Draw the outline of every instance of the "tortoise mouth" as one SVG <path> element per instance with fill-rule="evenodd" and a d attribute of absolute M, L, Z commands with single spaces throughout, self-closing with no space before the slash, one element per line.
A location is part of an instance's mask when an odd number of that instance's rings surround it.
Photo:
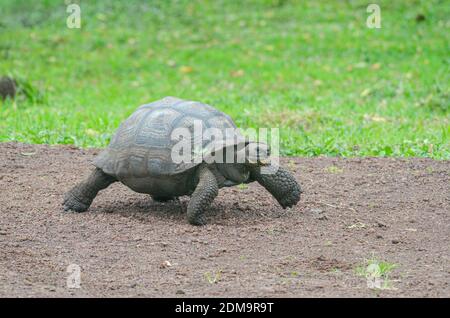
<path fill-rule="evenodd" d="M 271 162 L 269 158 L 262 158 L 264 159 L 259 159 L 257 163 L 262 166 L 268 166 L 272 163 Z"/>

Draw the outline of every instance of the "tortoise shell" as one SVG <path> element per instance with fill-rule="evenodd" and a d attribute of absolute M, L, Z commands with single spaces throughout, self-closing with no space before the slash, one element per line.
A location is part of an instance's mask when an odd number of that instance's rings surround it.
<path fill-rule="evenodd" d="M 213 153 L 224 146 L 235 145 L 242 141 L 243 137 L 236 129 L 232 129 L 233 133 L 225 130 L 237 127 L 229 116 L 209 105 L 194 101 L 188 101 L 173 97 L 167 97 L 152 103 L 142 105 L 123 122 L 113 136 L 108 147 L 94 159 L 94 165 L 106 173 L 119 179 L 171 175 L 183 172 L 198 165 L 201 161 L 192 160 L 188 162 L 177 163 L 172 160 L 172 148 L 183 138 L 171 135 L 175 128 L 188 128 L 191 138 L 191 155 L 193 159 L 200 155 L 204 156 Z M 204 140 L 195 137 L 194 132 L 200 132 L 194 129 L 194 125 L 201 122 L 202 132 L 207 128 L 215 128 L 222 132 L 222 140 Z"/>

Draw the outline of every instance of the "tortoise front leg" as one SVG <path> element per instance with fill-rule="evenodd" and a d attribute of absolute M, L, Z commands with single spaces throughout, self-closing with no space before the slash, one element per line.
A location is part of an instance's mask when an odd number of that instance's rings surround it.
<path fill-rule="evenodd" d="M 87 210 L 96 196 L 100 190 L 104 189 L 117 180 L 114 178 L 106 174 L 100 169 L 96 168 L 89 176 L 87 179 L 73 187 L 72 189 L 65 194 L 63 205 L 65 211 L 72 210 L 78 212 L 83 212 Z"/>
<path fill-rule="evenodd" d="M 251 179 L 257 181 L 267 190 L 271 193 L 283 208 L 291 207 L 296 204 L 297 204 L 300 199 L 301 190 L 300 186 L 290 172 L 280 166 L 275 173 L 263 174 L 261 173 L 261 169 L 262 168 L 258 167 L 251 169 Z M 267 167 L 270 169 L 275 169 L 275 167 Z"/>
<path fill-rule="evenodd" d="M 206 224 L 206 220 L 204 212 L 210 205 L 218 194 L 218 186 L 217 181 L 214 175 L 206 166 L 203 165 L 198 168 L 198 175 L 199 181 L 194 192 L 193 193 L 187 208 L 187 217 L 190 224 L 195 225 L 202 225 Z"/>

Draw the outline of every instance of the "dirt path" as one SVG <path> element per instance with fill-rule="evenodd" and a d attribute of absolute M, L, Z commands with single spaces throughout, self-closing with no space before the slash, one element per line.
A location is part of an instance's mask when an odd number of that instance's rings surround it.
<path fill-rule="evenodd" d="M 300 204 L 290 211 L 283 211 L 259 184 L 252 184 L 246 189 L 234 188 L 222 189 L 209 214 L 209 225 L 200 228 L 187 225 L 183 212 L 188 198 L 178 203 L 155 203 L 148 196 L 136 193 L 117 183 L 101 193 L 86 214 L 63 213 L 60 205 L 63 193 L 74 184 L 86 176 L 90 168 L 89 162 L 97 151 L 72 148 L 4 143 L 0 145 L 0 296 L 160 296 L 164 297 L 233 296 L 301 297 L 318 296 L 430 296 L 450 297 L 450 186 L 450 163 L 423 159 L 381 159 L 291 158 L 283 161 L 294 172 L 305 191 Z M 366 278 L 357 275 L 354 269 L 372 257 L 398 265 L 389 276 L 391 290 L 368 289 Z M 81 289 L 66 288 L 67 268 L 71 263 L 81 266 Z"/>

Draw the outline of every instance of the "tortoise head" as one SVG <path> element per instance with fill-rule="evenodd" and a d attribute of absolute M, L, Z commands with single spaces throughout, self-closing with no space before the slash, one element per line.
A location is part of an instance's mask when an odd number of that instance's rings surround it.
<path fill-rule="evenodd" d="M 245 165 L 252 167 L 266 166 L 270 165 L 270 150 L 269 146 L 265 143 L 261 142 L 255 142 L 249 141 L 251 142 L 246 142 L 245 149 L 246 158 L 245 159 Z"/>
<path fill-rule="evenodd" d="M 229 185 L 235 185 L 237 184 L 251 182 L 250 177 L 250 172 L 253 168 L 270 165 L 270 152 L 267 144 L 260 142 L 251 142 L 247 141 L 244 143 L 233 146 L 235 147 L 225 147 L 223 155 L 224 160 L 222 163 L 216 164 L 220 172 L 230 183 Z M 230 156 L 231 149 L 233 151 Z"/>

